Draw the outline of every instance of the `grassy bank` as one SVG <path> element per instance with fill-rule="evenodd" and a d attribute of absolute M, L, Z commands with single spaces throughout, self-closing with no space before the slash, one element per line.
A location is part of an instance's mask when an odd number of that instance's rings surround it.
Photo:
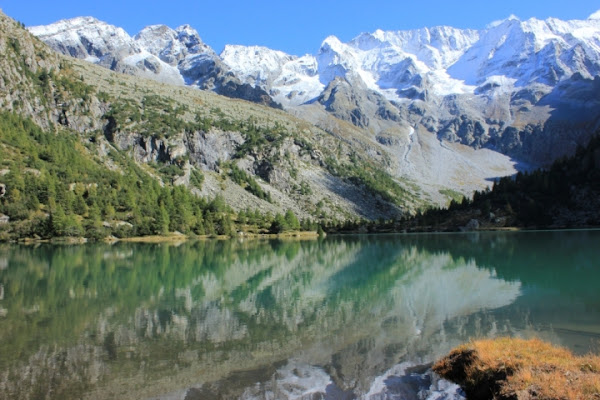
<path fill-rule="evenodd" d="M 253 233 L 241 232 L 233 236 L 225 235 L 186 235 L 179 233 L 174 233 L 163 235 L 133 236 L 134 237 L 117 238 L 113 236 L 107 237 L 99 241 L 110 243 L 119 242 L 142 243 L 179 243 L 191 240 L 218 240 L 241 239 L 269 239 L 292 240 L 314 240 L 327 235 L 316 231 L 288 231 L 280 233 Z M 84 237 L 56 237 L 48 239 L 26 237 L 13 242 L 15 243 L 28 244 L 48 243 L 59 244 L 81 244 L 88 243 L 88 239 Z"/>
<path fill-rule="evenodd" d="M 123 238 L 122 239 L 110 238 L 116 241 L 144 243 L 161 243 L 180 242 L 188 240 L 226 240 L 235 238 L 254 239 L 314 239 L 319 237 L 319 234 L 315 231 L 291 231 L 277 234 L 255 233 L 242 233 L 234 236 L 222 235 L 197 235 L 189 236 L 181 234 L 161 235 L 157 235 Z"/>
<path fill-rule="evenodd" d="M 481 340 L 462 345 L 440 360 L 433 367 L 434 371 L 443 377 L 460 385 L 465 391 L 469 400 L 495 399 L 500 400 L 528 400 L 532 399 L 555 400 L 587 400 L 600 399 L 600 356 L 591 355 L 580 357 L 575 356 L 567 350 L 536 339 L 528 340 L 509 338 L 500 338 L 493 340 Z"/>

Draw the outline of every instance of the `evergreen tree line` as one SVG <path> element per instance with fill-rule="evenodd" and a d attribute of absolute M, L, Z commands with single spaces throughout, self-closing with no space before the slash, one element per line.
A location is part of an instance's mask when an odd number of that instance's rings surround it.
<path fill-rule="evenodd" d="M 555 226 L 558 210 L 569 213 L 584 211 L 595 215 L 595 221 L 589 221 L 585 224 L 600 224 L 600 210 L 588 201 L 600 195 L 600 136 L 595 136 L 585 147 L 579 146 L 574 156 L 557 160 L 547 169 L 539 169 L 529 172 L 520 172 L 513 176 L 503 177 L 495 181 L 492 188 L 482 191 L 475 191 L 472 198 L 465 197 L 460 201 L 452 200 L 447 209 L 430 209 L 404 221 L 400 225 L 404 228 L 411 225 L 438 225 L 463 212 L 478 210 L 483 219 L 491 216 L 502 215 L 509 219 L 512 226 L 531 227 L 544 227 Z M 581 200 L 583 195 L 586 200 Z"/>
<path fill-rule="evenodd" d="M 237 231 L 278 233 L 294 230 L 319 228 L 311 221 L 305 220 L 301 224 L 291 210 L 284 215 L 272 215 L 254 210 L 232 211 L 221 195 L 209 200 L 196 196 L 185 186 L 162 186 L 125 156 L 114 150 L 109 154 L 121 170 L 111 171 L 95 160 L 75 134 L 44 132 L 30 120 L 4 111 L 0 115 L 0 172 L 0 183 L 5 184 L 6 192 L 0 199 L 0 212 L 11 218 L 9 223 L 0 225 L 0 240 L 12 240 L 29 237 L 49 238 L 54 237 L 84 237 L 92 239 L 101 239 L 109 235 L 120 237 L 155 235 L 164 235 L 175 231 L 190 235 L 235 235 Z"/>
<path fill-rule="evenodd" d="M 585 147 L 579 146 L 574 156 L 557 160 L 549 168 L 519 173 L 513 176 L 502 177 L 494 182 L 492 187 L 482 191 L 475 191 L 472 197 L 464 197 L 459 200 L 453 199 L 446 208 L 432 207 L 396 220 L 331 220 L 323 223 L 323 229 L 328 233 L 375 233 L 417 231 L 457 231 L 473 218 L 495 223 L 501 220 L 504 226 L 524 227 L 529 228 L 595 226 L 600 225 L 600 136 L 595 136 Z M 585 220 L 581 222 L 571 216 L 584 212 Z M 559 217 L 572 222 L 560 222 Z"/>

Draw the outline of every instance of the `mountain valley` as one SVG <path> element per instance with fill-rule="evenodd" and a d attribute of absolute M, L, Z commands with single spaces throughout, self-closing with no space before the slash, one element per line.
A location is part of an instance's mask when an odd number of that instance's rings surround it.
<path fill-rule="evenodd" d="M 148 26 L 132 38 L 124 30 L 87 16 L 29 29 L 3 16 L 0 48 L 3 70 L 0 97 L 3 110 L 32 120 L 41 130 L 78 137 L 85 155 L 104 169 L 131 176 L 130 164 L 165 188 L 181 185 L 208 201 L 221 196 L 234 212 L 261 210 L 268 220 L 289 210 L 303 220 L 323 223 L 344 220 L 401 218 L 432 206 L 442 206 L 490 186 L 501 177 L 546 166 L 588 142 L 600 125 L 600 19 L 575 21 L 509 19 L 491 24 L 481 31 L 439 27 L 407 31 L 363 33 L 346 44 L 332 36 L 324 40 L 317 54 L 299 57 L 261 47 L 229 45 L 219 54 L 204 43 L 193 27 Z M 2 175 L 11 177 L 16 166 L 37 175 L 40 170 L 38 161 L 4 156 Z M 112 219 L 131 224 L 131 216 L 124 212 Z M 34 212 L 47 212 L 51 205 L 44 204 Z M 66 185 L 92 185 L 84 179 Z"/>

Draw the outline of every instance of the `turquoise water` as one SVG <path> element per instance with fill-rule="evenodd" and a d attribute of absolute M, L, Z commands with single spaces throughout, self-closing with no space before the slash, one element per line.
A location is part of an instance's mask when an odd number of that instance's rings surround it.
<path fill-rule="evenodd" d="M 93 244 L 77 246 L 0 246 L 0 398 L 167 398 L 171 399 L 234 398 L 391 398 L 391 377 L 434 360 L 454 346 L 474 338 L 502 336 L 540 337 L 582 353 L 600 350 L 600 231 L 406 235 L 333 238 L 317 241 L 215 241 L 168 244 Z"/>

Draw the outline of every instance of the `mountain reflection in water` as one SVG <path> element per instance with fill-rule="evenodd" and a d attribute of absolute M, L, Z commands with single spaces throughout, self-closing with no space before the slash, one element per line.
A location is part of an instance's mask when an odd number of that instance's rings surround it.
<path fill-rule="evenodd" d="M 416 235 L 330 238 L 320 241 L 210 241 L 168 245 L 129 244 L 70 246 L 1 246 L 0 253 L 0 386 L 5 398 L 184 398 L 339 398 L 392 398 L 394 390 L 418 390 L 436 381 L 422 371 L 408 384 L 402 376 L 415 366 L 428 363 L 453 347 L 474 337 L 507 335 L 538 336 L 572 348 L 578 353 L 596 349 L 600 335 L 600 300 L 596 290 L 600 277 L 599 231 L 484 234 L 473 235 Z"/>

